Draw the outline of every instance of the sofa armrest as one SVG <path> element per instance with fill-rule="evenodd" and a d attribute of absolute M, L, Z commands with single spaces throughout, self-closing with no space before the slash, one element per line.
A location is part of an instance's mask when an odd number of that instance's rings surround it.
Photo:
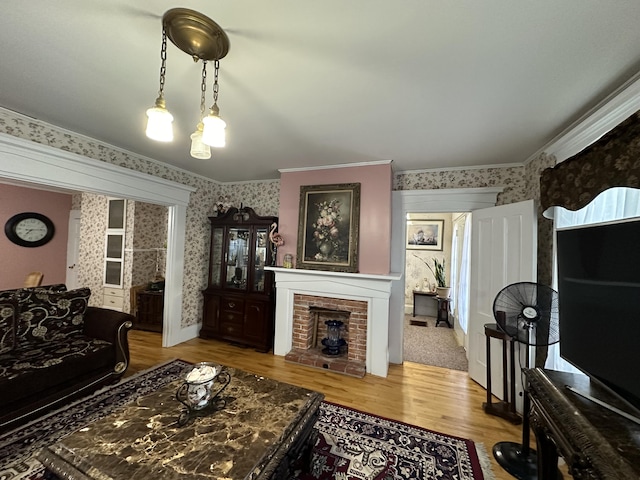
<path fill-rule="evenodd" d="M 84 318 L 84 325 L 83 332 L 86 336 L 111 342 L 115 346 L 116 364 L 122 364 L 118 368 L 126 369 L 129 363 L 128 331 L 132 328 L 134 317 L 130 314 L 104 308 L 88 306 Z"/>

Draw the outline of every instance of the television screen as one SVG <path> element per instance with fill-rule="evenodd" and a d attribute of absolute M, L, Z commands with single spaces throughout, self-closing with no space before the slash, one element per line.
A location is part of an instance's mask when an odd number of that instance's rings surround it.
<path fill-rule="evenodd" d="M 640 295 L 640 221 L 629 221 L 558 230 L 557 239 L 560 346 L 560 355 L 586 374 L 599 380 L 640 410 Z"/>

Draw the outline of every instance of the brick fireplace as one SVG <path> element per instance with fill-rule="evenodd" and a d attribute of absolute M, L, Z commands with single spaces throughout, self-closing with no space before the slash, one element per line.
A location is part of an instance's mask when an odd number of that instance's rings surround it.
<path fill-rule="evenodd" d="M 363 377 L 366 371 L 367 311 L 367 302 L 359 300 L 344 299 L 300 294 L 294 294 L 293 316 L 292 349 L 285 355 L 285 359 L 289 361 L 359 377 Z M 327 327 L 324 322 L 330 320 L 338 320 L 342 322 L 341 337 L 347 342 L 341 354 L 334 356 L 323 353 L 322 340 L 328 336 Z"/>
<path fill-rule="evenodd" d="M 392 281 L 399 280 L 401 276 L 389 275 L 376 275 L 267 267 L 275 273 L 276 287 L 276 311 L 274 345 L 274 354 L 284 356 L 288 360 L 319 368 L 329 369 L 356 376 L 362 376 L 366 373 L 386 377 L 388 369 L 388 341 L 389 303 Z M 313 337 L 314 309 L 323 311 L 315 323 L 320 324 L 316 338 L 325 335 L 324 320 L 334 312 L 344 322 L 340 312 L 347 313 L 344 331 L 347 346 L 345 355 L 333 359 L 318 354 L 318 345 L 312 345 L 309 336 Z"/>

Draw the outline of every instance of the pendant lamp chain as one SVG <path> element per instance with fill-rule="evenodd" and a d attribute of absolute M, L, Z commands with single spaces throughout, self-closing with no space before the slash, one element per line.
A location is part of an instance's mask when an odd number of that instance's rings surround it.
<path fill-rule="evenodd" d="M 217 105 L 218 94 L 219 88 L 218 82 L 219 68 L 219 60 L 216 59 L 214 62 L 214 76 L 213 91 L 213 95 L 214 105 Z"/>
<path fill-rule="evenodd" d="M 161 51 L 161 61 L 160 76 L 160 80 L 159 97 L 163 99 L 163 92 L 164 88 L 166 71 L 167 45 L 167 37 L 166 32 L 163 28 L 162 42 Z"/>
<path fill-rule="evenodd" d="M 200 122 L 204 118 L 205 112 L 205 106 L 206 98 L 205 100 L 206 86 L 206 82 L 207 74 L 206 69 L 207 61 L 203 60 L 202 78 L 201 85 L 201 90 L 200 113 Z"/>
<path fill-rule="evenodd" d="M 166 32 L 163 28 L 161 55 L 160 82 L 158 96 L 156 99 L 154 107 L 148 109 L 146 113 L 148 118 L 146 132 L 147 137 L 157 141 L 167 142 L 173 140 L 173 129 L 172 127 L 173 117 L 166 108 L 166 103 L 163 94 L 166 73 L 167 37 Z"/>

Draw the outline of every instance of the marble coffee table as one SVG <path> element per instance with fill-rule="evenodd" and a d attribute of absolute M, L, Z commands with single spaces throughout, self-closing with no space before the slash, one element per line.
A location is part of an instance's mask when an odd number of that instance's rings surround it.
<path fill-rule="evenodd" d="M 221 410 L 197 417 L 183 427 L 178 426 L 177 420 L 183 406 L 174 397 L 181 382 L 175 382 L 139 399 L 116 412 L 76 432 L 43 450 L 38 457 L 48 470 L 65 480 L 152 479 L 209 479 L 224 480 L 247 479 L 290 479 L 289 466 L 308 448 L 319 405 L 323 399 L 322 394 L 235 369 L 227 369 L 233 379 L 222 395 L 226 400 L 226 406 Z"/>

